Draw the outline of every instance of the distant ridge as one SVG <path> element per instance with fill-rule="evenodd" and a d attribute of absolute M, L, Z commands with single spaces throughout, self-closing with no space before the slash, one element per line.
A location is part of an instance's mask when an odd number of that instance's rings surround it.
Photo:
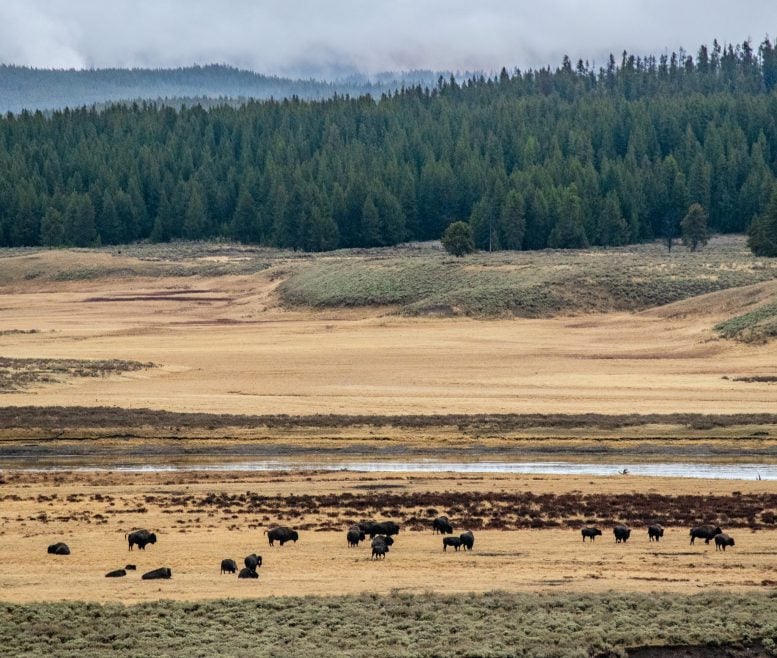
<path fill-rule="evenodd" d="M 377 95 L 391 91 L 403 85 L 420 84 L 426 86 L 435 84 L 438 74 L 430 71 L 422 71 L 399 74 L 381 74 L 375 82 L 354 75 L 339 81 L 324 81 L 312 79 L 295 79 L 266 75 L 219 64 L 171 69 L 40 69 L 4 64 L 0 66 L 0 113 L 42 110 L 42 111 L 103 104 L 122 101 L 169 99 L 279 99 L 295 96 L 308 100 L 329 98 L 336 94 L 358 96 L 366 94 Z"/>

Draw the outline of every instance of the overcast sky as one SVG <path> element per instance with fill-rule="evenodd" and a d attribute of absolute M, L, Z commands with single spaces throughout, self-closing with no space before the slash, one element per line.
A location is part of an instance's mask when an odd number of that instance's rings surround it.
<path fill-rule="evenodd" d="M 557 65 L 564 54 L 602 64 L 609 52 L 660 53 L 684 48 L 691 52 L 716 37 L 723 42 L 741 42 L 749 36 L 757 46 L 766 34 L 777 35 L 777 0 L 301 0 L 0 0 L 0 62 L 42 67 L 165 67 L 224 62 L 264 73 L 330 75 L 353 69 L 365 72 L 417 69 L 465 71 Z"/>

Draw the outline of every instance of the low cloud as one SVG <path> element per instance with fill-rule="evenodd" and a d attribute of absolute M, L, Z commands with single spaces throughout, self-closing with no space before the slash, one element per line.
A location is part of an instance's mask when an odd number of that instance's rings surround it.
<path fill-rule="evenodd" d="M 266 73 L 334 77 L 351 72 L 375 73 L 380 71 L 419 69 L 466 71 L 480 70 L 495 71 L 504 66 L 524 69 L 558 64 L 564 54 L 602 65 L 610 53 L 660 54 L 685 47 L 690 53 L 711 40 L 739 43 L 750 37 L 756 44 L 777 27 L 777 4 L 772 0 L 749 0 L 741 3 L 719 0 L 676 2 L 672 0 L 547 0 L 530 2 L 519 0 L 399 0 L 376 2 L 361 0 L 113 0 L 4 0 L 0 6 L 0 62 L 54 68 L 115 67 L 173 67 L 201 63 L 225 63 Z"/>

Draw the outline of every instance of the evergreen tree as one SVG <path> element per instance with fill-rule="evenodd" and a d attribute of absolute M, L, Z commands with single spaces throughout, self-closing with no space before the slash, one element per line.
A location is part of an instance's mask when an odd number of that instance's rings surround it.
<path fill-rule="evenodd" d="M 69 198 L 64 219 L 65 229 L 65 240 L 67 244 L 78 247 L 91 247 L 96 245 L 99 241 L 95 223 L 95 213 L 93 204 L 88 194 L 72 193 Z"/>
<path fill-rule="evenodd" d="M 610 192 L 605 199 L 602 210 L 600 222 L 600 227 L 599 242 L 604 246 L 620 246 L 627 242 L 629 235 L 629 228 L 627 223 L 622 214 L 619 200 L 615 192 Z"/>
<path fill-rule="evenodd" d="M 40 243 L 45 246 L 49 247 L 62 246 L 65 242 L 65 229 L 62 214 L 55 208 L 50 206 L 47 209 L 41 221 L 41 228 Z"/>
<path fill-rule="evenodd" d="M 124 228 L 131 228 L 121 222 L 111 194 L 107 189 L 103 194 L 98 223 L 98 231 L 102 244 L 118 244 L 125 241 Z"/>
<path fill-rule="evenodd" d="M 471 228 L 466 222 L 457 221 L 450 224 L 445 230 L 442 236 L 441 241 L 443 246 L 448 253 L 457 257 L 461 257 L 475 251 Z"/>
<path fill-rule="evenodd" d="M 512 190 L 508 194 L 503 205 L 499 222 L 499 240 L 500 246 L 506 249 L 519 250 L 522 248 L 526 227 L 526 221 L 524 211 L 524 201 L 522 196 L 516 190 Z"/>
<path fill-rule="evenodd" d="M 237 206 L 233 218 L 232 234 L 235 239 L 244 243 L 256 243 L 261 242 L 261 233 L 259 229 L 254 199 L 247 189 L 243 189 L 238 197 Z"/>
<path fill-rule="evenodd" d="M 692 252 L 696 251 L 698 247 L 706 245 L 708 240 L 707 214 L 703 207 L 698 203 L 694 203 L 689 208 L 687 213 L 681 222 L 682 241 Z"/>
<path fill-rule="evenodd" d="M 207 224 L 206 203 L 202 186 L 197 183 L 193 183 L 190 187 L 189 195 L 185 210 L 183 226 L 183 237 L 190 239 L 201 239 L 207 236 L 205 229 Z"/>
<path fill-rule="evenodd" d="M 766 208 L 765 212 L 753 219 L 748 232 L 748 246 L 755 255 L 761 257 L 777 257 L 777 189 L 775 189 Z"/>

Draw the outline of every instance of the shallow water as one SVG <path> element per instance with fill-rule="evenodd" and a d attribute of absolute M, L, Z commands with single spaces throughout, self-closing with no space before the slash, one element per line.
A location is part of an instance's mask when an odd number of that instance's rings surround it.
<path fill-rule="evenodd" d="M 104 462 L 89 464 L 80 459 L 78 464 L 68 465 L 64 463 L 30 466 L 12 469 L 27 471 L 92 471 L 147 472 L 203 471 L 227 471 L 240 472 L 263 471 L 314 471 L 395 472 L 435 473 L 440 472 L 463 473 L 495 473 L 612 476 L 624 476 L 624 470 L 630 475 L 639 476 L 742 480 L 777 480 L 777 464 L 738 463 L 734 464 L 682 463 L 586 463 L 567 461 L 452 461 L 424 459 L 420 460 L 335 460 L 317 461 L 273 460 L 244 460 L 221 462 L 167 464 Z"/>

